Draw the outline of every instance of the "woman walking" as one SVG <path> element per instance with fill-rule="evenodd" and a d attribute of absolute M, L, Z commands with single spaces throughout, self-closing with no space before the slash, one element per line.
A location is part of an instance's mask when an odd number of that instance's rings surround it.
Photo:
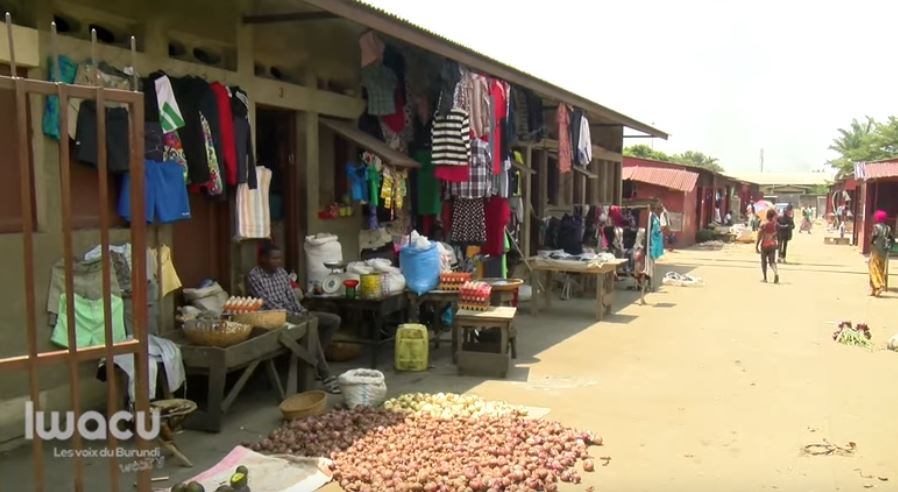
<path fill-rule="evenodd" d="M 871 246 L 871 252 L 869 260 L 869 272 L 871 291 L 871 296 L 880 296 L 886 287 L 886 267 L 888 259 L 888 255 L 892 245 L 893 240 L 891 228 L 886 224 L 888 217 L 886 212 L 882 210 L 877 210 L 874 215 L 874 225 L 872 233 Z"/>
<path fill-rule="evenodd" d="M 760 254 L 763 277 L 763 282 L 767 283 L 767 272 L 768 266 L 773 270 L 774 276 L 774 283 L 779 283 L 779 277 L 776 262 L 776 257 L 778 246 L 778 232 L 776 216 L 776 210 L 771 208 L 766 211 L 767 221 L 761 226 L 757 236 L 756 247 L 756 251 Z"/>
<path fill-rule="evenodd" d="M 790 203 L 783 212 L 781 216 L 778 217 L 776 222 L 777 224 L 779 247 L 779 261 L 782 263 L 786 263 L 787 251 L 788 244 L 791 240 L 793 235 L 793 231 L 795 227 L 793 206 Z"/>

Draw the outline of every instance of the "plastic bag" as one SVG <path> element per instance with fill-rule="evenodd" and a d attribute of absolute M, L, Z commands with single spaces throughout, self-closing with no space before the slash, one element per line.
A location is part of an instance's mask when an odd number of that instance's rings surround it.
<path fill-rule="evenodd" d="M 419 295 L 434 289 L 438 286 L 441 269 L 441 260 L 439 251 L 434 243 L 429 242 L 427 249 L 418 249 L 412 244 L 403 248 L 400 253 L 400 262 L 401 272 L 405 277 L 408 288 Z"/>
<path fill-rule="evenodd" d="M 228 300 L 229 296 L 216 281 L 211 286 L 196 289 L 184 288 L 182 292 L 189 305 L 195 306 L 201 310 L 219 314 L 223 312 L 225 302 Z"/>
<path fill-rule="evenodd" d="M 336 235 L 323 233 L 306 237 L 305 244 L 306 259 L 308 268 L 307 277 L 307 287 L 311 290 L 315 284 L 323 281 L 332 271 L 325 266 L 326 263 L 341 263 L 343 259 L 342 252 L 342 247 Z"/>
<path fill-rule="evenodd" d="M 344 396 L 345 402 L 350 409 L 360 405 L 371 406 L 380 406 L 385 400 L 387 388 L 385 382 L 384 374 L 378 370 L 360 368 L 350 370 L 341 374 L 338 378 L 338 383 Z"/>

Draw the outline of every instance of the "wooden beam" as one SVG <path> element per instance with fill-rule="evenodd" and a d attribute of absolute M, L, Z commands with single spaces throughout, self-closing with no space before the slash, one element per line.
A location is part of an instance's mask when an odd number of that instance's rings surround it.
<path fill-rule="evenodd" d="M 329 20 L 341 18 L 339 16 L 330 12 L 320 11 L 315 11 L 311 12 L 299 12 L 275 14 L 264 14 L 244 15 L 242 18 L 244 24 L 264 24 L 286 22 L 301 22 L 308 21 Z"/>
<path fill-rule="evenodd" d="M 522 200 L 524 208 L 524 218 L 522 226 L 522 255 L 525 259 L 530 257 L 531 245 L 531 214 L 533 210 L 531 199 L 531 186 L 533 170 L 532 169 L 532 154 L 533 150 L 531 147 L 527 147 L 524 152 L 524 167 L 529 171 L 523 173 L 523 181 Z M 533 281 L 537 280 L 534 277 Z"/>
<path fill-rule="evenodd" d="M 596 174 L 586 169 L 576 165 L 574 165 L 573 168 L 574 171 L 584 176 L 588 179 L 596 179 L 598 178 L 598 174 Z"/>

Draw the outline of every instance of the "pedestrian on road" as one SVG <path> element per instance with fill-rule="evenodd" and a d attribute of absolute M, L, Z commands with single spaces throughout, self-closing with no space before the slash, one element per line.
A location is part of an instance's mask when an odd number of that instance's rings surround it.
<path fill-rule="evenodd" d="M 793 206 L 789 204 L 777 220 L 777 225 L 779 248 L 779 261 L 782 263 L 786 263 L 787 257 L 787 249 L 789 241 L 791 241 L 793 235 L 793 231 L 795 227 Z"/>
<path fill-rule="evenodd" d="M 774 283 L 779 283 L 779 277 L 776 262 L 776 257 L 778 245 L 777 237 L 778 237 L 776 210 L 771 208 L 766 211 L 767 221 L 761 226 L 757 236 L 756 247 L 756 251 L 760 254 L 763 277 L 763 282 L 767 283 L 767 274 L 768 264 L 774 273 Z"/>
<path fill-rule="evenodd" d="M 811 235 L 812 223 L 812 211 L 810 207 L 802 208 L 802 216 L 803 216 L 800 229 L 800 232 L 806 232 Z"/>
<path fill-rule="evenodd" d="M 888 259 L 888 255 L 893 242 L 893 238 L 891 228 L 886 224 L 888 217 L 886 212 L 882 210 L 877 210 L 874 215 L 874 225 L 872 233 L 871 246 L 871 252 L 869 260 L 869 272 L 871 291 L 871 296 L 879 297 L 885 289 L 886 285 L 886 266 Z"/>
<path fill-rule="evenodd" d="M 661 204 L 656 204 L 650 217 L 649 242 L 649 253 L 650 257 L 653 262 L 659 258 L 664 254 L 664 239 L 660 216 L 664 209 Z"/>

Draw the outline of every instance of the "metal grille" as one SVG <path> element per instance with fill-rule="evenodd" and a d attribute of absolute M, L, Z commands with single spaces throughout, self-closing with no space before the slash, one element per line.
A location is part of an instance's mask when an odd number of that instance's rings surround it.
<path fill-rule="evenodd" d="M 20 173 L 25 306 L 27 325 L 27 354 L 0 359 L 0 374 L 12 371 L 28 371 L 29 391 L 34 413 L 40 410 L 40 367 L 64 364 L 69 368 L 70 403 L 76 417 L 82 414 L 78 364 L 106 357 L 107 411 L 110 415 L 120 409 L 116 374 L 112 360 L 117 354 L 134 354 L 136 363 L 135 411 L 148 415 L 148 366 L 146 224 L 140 219 L 130 225 L 130 238 L 133 250 L 131 277 L 133 309 L 133 339 L 114 344 L 111 309 L 111 268 L 109 254 L 110 228 L 105 111 L 97 110 L 98 188 L 100 203 L 100 245 L 102 253 L 102 286 L 105 327 L 105 346 L 77 348 L 75 329 L 73 254 L 72 188 L 68 140 L 64 131 L 59 144 L 59 157 L 62 229 L 65 275 L 66 307 L 69 346 L 67 350 L 39 352 L 34 273 L 34 223 L 28 129 L 28 95 L 59 97 L 59 128 L 67 128 L 68 98 L 93 100 L 100 109 L 108 102 L 128 105 L 129 119 L 131 217 L 145 217 L 143 158 L 144 152 L 143 124 L 144 120 L 143 98 L 133 77 L 131 91 L 107 89 L 101 86 L 82 86 L 17 77 L 11 18 L 7 12 L 6 19 L 12 76 L 0 76 L 0 88 L 15 91 L 18 150 L 17 158 Z M 43 443 L 35 436 L 31 444 L 35 491 L 46 491 Z M 76 453 L 85 447 L 76 431 L 70 443 L 76 454 L 73 460 L 75 491 L 85 491 L 83 461 Z M 108 490 L 118 491 L 120 469 L 113 452 L 108 464 Z M 149 469 L 141 469 L 137 474 L 137 488 L 141 491 L 150 491 Z M 55 68 L 59 70 L 56 28 L 54 23 L 50 39 Z M 149 450 L 149 444 L 135 433 L 138 449 Z M 131 37 L 132 67 L 136 75 L 135 39 Z M 106 444 L 111 451 L 119 446 L 111 432 Z M 96 67 L 96 32 L 92 36 L 92 56 Z"/>

